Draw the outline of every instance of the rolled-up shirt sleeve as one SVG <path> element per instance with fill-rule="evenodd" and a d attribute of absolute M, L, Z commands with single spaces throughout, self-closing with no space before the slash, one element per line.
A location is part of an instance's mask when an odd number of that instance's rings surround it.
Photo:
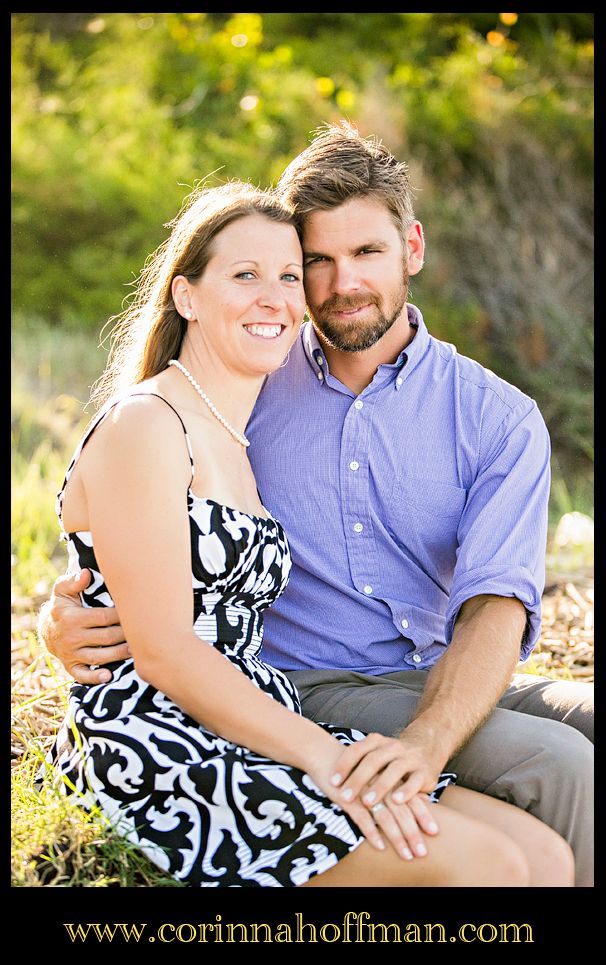
<path fill-rule="evenodd" d="M 488 419 L 483 431 L 484 439 L 478 473 L 470 488 L 459 526 L 457 558 L 446 616 L 446 642 L 450 643 L 459 609 L 468 598 L 484 594 L 518 598 L 523 603 L 529 616 L 521 645 L 520 660 L 526 660 L 539 639 L 541 628 L 541 600 L 545 583 L 545 560 L 550 482 L 550 440 L 544 421 L 535 403 L 527 398 L 496 424 L 494 419 Z"/>

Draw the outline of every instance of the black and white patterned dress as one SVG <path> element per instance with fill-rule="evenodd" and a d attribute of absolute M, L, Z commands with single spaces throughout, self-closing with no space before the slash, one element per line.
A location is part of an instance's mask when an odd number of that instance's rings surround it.
<path fill-rule="evenodd" d="M 114 677 L 108 684 L 71 686 L 68 713 L 42 770 L 51 773 L 66 795 L 75 794 L 84 806 L 97 805 L 117 829 L 162 869 L 191 886 L 297 886 L 330 867 L 365 840 L 354 822 L 321 792 L 305 773 L 289 765 L 274 762 L 210 732 L 137 674 L 132 658 L 109 665 Z M 263 633 L 263 610 L 277 598 L 287 584 L 291 563 L 285 532 L 276 518 L 250 515 L 194 494 L 188 489 L 187 506 L 190 520 L 195 631 L 204 646 L 213 645 L 260 689 L 296 713 L 302 713 L 296 688 L 283 673 L 259 659 Z M 86 607 L 114 606 L 98 567 L 90 532 L 61 532 L 68 549 L 71 571 L 87 567 L 93 579 L 81 599 Z M 57 503 L 60 521 L 64 489 L 82 449 L 115 401 L 101 410 L 86 431 L 69 466 Z M 362 738 L 363 733 L 323 724 L 324 728 L 346 744 Z M 454 776 L 444 774 L 432 796 L 435 801 Z M 183 425 L 191 459 L 191 446 Z"/>

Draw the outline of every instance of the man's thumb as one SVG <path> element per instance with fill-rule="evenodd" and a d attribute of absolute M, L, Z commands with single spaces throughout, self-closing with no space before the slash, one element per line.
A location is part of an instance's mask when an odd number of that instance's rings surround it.
<path fill-rule="evenodd" d="M 88 569 L 84 568 L 73 574 L 66 575 L 58 579 L 55 584 L 55 593 L 62 595 L 77 595 L 88 587 L 91 581 L 91 575 Z"/>

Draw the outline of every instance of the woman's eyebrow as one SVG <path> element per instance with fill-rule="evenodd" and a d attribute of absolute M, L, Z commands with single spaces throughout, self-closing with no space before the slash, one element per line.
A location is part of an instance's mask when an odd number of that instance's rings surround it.
<path fill-rule="evenodd" d="M 239 265 L 247 265 L 255 267 L 259 267 L 259 262 L 252 258 L 250 259 L 239 259 L 230 264 L 230 267 L 235 267 Z M 301 268 L 301 261 L 293 261 L 288 263 L 284 267 L 293 267 Z"/>

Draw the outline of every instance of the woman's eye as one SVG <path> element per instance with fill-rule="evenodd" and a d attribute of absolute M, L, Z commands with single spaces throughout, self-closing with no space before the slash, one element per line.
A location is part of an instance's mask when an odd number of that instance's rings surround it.
<path fill-rule="evenodd" d="M 284 280 L 291 282 L 296 282 L 300 281 L 300 280 L 299 276 L 293 273 L 286 273 L 282 276 Z"/>
<path fill-rule="evenodd" d="M 250 271 L 244 271 L 239 273 L 235 276 L 238 278 L 254 278 L 254 272 Z"/>

